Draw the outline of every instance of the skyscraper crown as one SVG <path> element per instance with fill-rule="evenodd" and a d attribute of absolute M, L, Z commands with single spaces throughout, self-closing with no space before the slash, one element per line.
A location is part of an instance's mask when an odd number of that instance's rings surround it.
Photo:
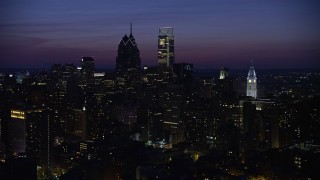
<path fill-rule="evenodd" d="M 132 34 L 130 34 L 129 38 L 126 33 L 123 38 L 121 40 L 119 44 L 119 47 L 124 46 L 137 46 L 137 45 L 134 38 Z"/>
<path fill-rule="evenodd" d="M 130 23 L 130 34 L 128 37 L 126 33 L 119 43 L 118 47 L 134 46 L 138 46 L 137 45 L 135 41 L 135 39 L 132 34 L 132 23 Z"/>
<path fill-rule="evenodd" d="M 252 60 L 251 63 L 251 65 L 249 70 L 247 79 L 257 79 L 256 76 L 255 70 L 253 64 Z"/>

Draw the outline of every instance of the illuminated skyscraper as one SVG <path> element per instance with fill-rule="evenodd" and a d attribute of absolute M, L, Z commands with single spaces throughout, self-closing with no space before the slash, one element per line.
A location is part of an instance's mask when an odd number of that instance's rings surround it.
<path fill-rule="evenodd" d="M 9 151 L 13 154 L 23 153 L 27 153 L 27 156 L 35 158 L 39 160 L 41 151 L 42 153 L 45 149 L 40 146 L 44 144 L 43 140 L 47 140 L 47 138 L 40 139 L 46 135 L 46 127 L 43 122 L 45 117 L 45 110 L 33 107 L 21 107 L 19 108 L 11 109 L 11 118 L 9 124 L 9 134 L 10 138 L 9 143 Z"/>
<path fill-rule="evenodd" d="M 257 79 L 254 67 L 252 61 L 251 64 L 248 74 L 247 81 L 247 88 L 246 95 L 249 96 L 254 97 L 252 98 L 257 98 Z"/>
<path fill-rule="evenodd" d="M 175 55 L 174 54 L 174 43 L 173 28 L 171 27 L 163 27 L 159 29 L 158 44 L 158 63 L 160 67 L 171 68 L 174 62 Z"/>
<path fill-rule="evenodd" d="M 227 76 L 228 78 L 228 69 L 224 67 L 220 69 L 220 75 L 219 79 L 226 79 Z"/>

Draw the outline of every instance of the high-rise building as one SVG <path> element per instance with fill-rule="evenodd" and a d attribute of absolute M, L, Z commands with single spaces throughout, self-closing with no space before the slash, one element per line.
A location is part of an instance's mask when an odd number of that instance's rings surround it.
<path fill-rule="evenodd" d="M 43 109 L 32 107 L 25 107 L 19 108 L 11 109 L 11 119 L 9 123 L 9 133 L 10 137 L 9 144 L 10 151 L 14 154 L 23 153 L 27 153 L 27 156 L 35 158 L 38 160 L 40 159 L 40 156 L 43 149 L 41 146 L 42 141 L 41 137 L 44 137 L 45 128 L 44 123 L 45 114 Z"/>
<path fill-rule="evenodd" d="M 240 106 L 240 124 L 243 132 L 241 146 L 243 152 L 249 149 L 258 150 L 263 150 L 271 148 L 279 148 L 279 131 L 278 114 L 277 109 L 278 107 L 274 101 L 269 99 L 261 99 L 257 100 L 241 100 L 239 104 Z"/>
<path fill-rule="evenodd" d="M 82 109 L 78 109 L 74 108 L 73 111 L 73 118 L 74 130 L 74 134 L 80 137 L 81 137 L 82 140 L 86 140 L 87 139 L 87 135 L 86 116 L 86 110 L 84 106 Z"/>
<path fill-rule="evenodd" d="M 175 63 L 173 66 L 173 71 L 176 76 L 176 77 L 179 83 L 180 82 L 192 82 L 193 78 L 193 64 L 187 63 Z"/>
<path fill-rule="evenodd" d="M 224 79 L 228 77 L 228 69 L 224 67 L 220 69 L 220 74 L 219 79 Z"/>
<path fill-rule="evenodd" d="M 47 104 L 50 110 L 50 118 L 52 119 L 54 128 L 54 134 L 57 135 L 61 135 L 65 134 L 66 130 L 66 118 L 65 120 L 66 108 L 65 109 L 64 105 L 66 102 L 66 90 L 63 83 L 62 78 L 62 67 L 60 64 L 56 64 L 51 67 L 51 73 L 50 80 L 48 83 L 48 93 L 47 100 L 48 104 Z"/>
<path fill-rule="evenodd" d="M 116 60 L 116 68 L 115 83 L 116 93 L 124 93 L 128 95 L 128 97 L 136 97 L 137 92 L 141 83 L 140 78 L 140 69 L 141 65 L 140 52 L 134 38 L 132 34 L 132 25 L 130 29 L 130 34 L 129 36 L 125 35 L 124 36 L 121 40 L 118 46 L 118 52 Z"/>
<path fill-rule="evenodd" d="M 94 78 L 95 66 L 94 59 L 91 57 L 82 57 L 81 62 L 81 82 L 80 82 L 82 86 L 89 87 L 94 85 Z"/>
<path fill-rule="evenodd" d="M 251 64 L 248 74 L 247 81 L 247 88 L 246 95 L 249 96 L 254 97 L 252 98 L 257 98 L 257 79 L 254 67 L 252 61 Z"/>
<path fill-rule="evenodd" d="M 158 44 L 158 63 L 160 67 L 168 68 L 172 68 L 172 66 L 174 62 L 175 57 L 174 52 L 174 43 L 173 28 L 171 27 L 163 27 L 159 29 Z"/>
<path fill-rule="evenodd" d="M 95 105 L 96 103 L 96 99 L 94 95 L 94 90 L 95 80 L 94 76 L 95 72 L 95 63 L 93 58 L 91 57 L 82 57 L 81 62 L 81 74 L 80 85 L 83 86 L 84 94 L 83 92 L 84 101 L 82 106 L 81 104 L 81 107 L 86 109 L 85 116 L 86 122 L 84 123 L 86 127 L 87 131 L 85 134 L 82 129 L 80 127 L 81 135 L 79 135 L 83 138 L 87 136 L 87 138 L 92 140 L 96 138 L 97 134 L 97 130 L 98 124 L 96 118 L 95 120 L 96 109 Z"/>
<path fill-rule="evenodd" d="M 130 34 L 128 37 L 126 33 L 123 38 L 121 40 L 118 46 L 118 54 L 116 60 L 116 73 L 124 72 L 129 70 L 132 69 L 140 70 L 141 62 L 140 56 L 140 52 L 138 48 L 137 44 L 135 41 L 135 39 L 132 34 L 132 26 L 131 26 L 130 30 Z"/>
<path fill-rule="evenodd" d="M 184 136 L 184 125 L 183 118 L 181 118 L 182 110 L 181 112 L 183 101 L 184 103 L 185 95 L 183 90 L 183 85 L 179 84 L 168 84 L 159 88 L 159 103 L 163 110 L 163 133 L 161 133 L 165 136 L 163 138 L 169 145 L 173 145 L 178 143 L 184 141 L 185 137 Z"/>
<path fill-rule="evenodd" d="M 220 70 L 220 72 L 219 79 L 217 81 L 215 91 L 216 95 L 218 95 L 220 97 L 231 97 L 233 94 L 234 93 L 233 88 L 233 78 L 228 76 L 228 69 L 226 67 L 222 67 Z"/>

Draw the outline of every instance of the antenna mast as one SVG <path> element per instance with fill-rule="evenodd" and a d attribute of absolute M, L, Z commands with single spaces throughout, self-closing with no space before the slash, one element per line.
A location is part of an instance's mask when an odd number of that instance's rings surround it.
<path fill-rule="evenodd" d="M 130 22 L 130 34 L 132 34 L 132 22 Z"/>

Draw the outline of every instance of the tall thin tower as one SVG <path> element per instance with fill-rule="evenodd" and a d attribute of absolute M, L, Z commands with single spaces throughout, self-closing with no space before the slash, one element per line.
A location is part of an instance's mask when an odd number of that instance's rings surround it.
<path fill-rule="evenodd" d="M 172 68 L 174 61 L 175 56 L 174 53 L 174 43 L 173 28 L 171 27 L 163 27 L 159 29 L 158 44 L 158 63 L 160 67 L 168 68 Z"/>
<path fill-rule="evenodd" d="M 246 95 L 249 96 L 254 97 L 252 98 L 257 98 L 257 79 L 255 71 L 253 64 L 253 62 L 251 59 L 251 65 L 249 69 L 247 80 L 247 88 Z"/>

